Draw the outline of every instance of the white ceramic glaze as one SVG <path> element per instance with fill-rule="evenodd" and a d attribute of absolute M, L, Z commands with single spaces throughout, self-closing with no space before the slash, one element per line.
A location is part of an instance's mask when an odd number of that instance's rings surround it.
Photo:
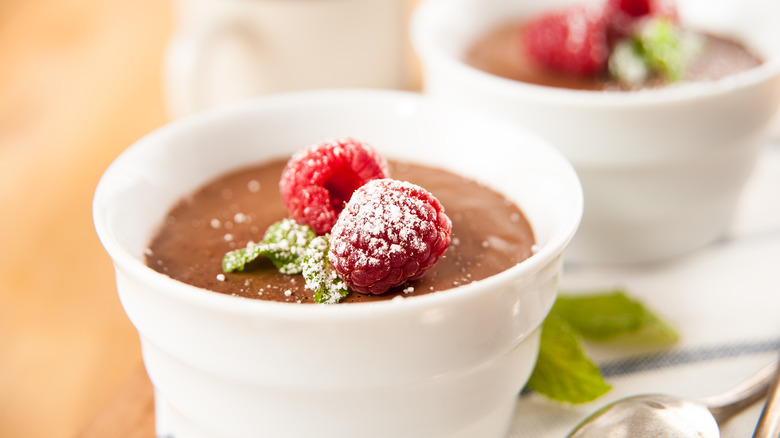
<path fill-rule="evenodd" d="M 538 348 L 538 328 L 555 299 L 563 252 L 580 222 L 582 193 L 575 172 L 562 155 L 541 139 L 513 125 L 432 104 L 417 94 L 391 91 L 343 90 L 296 93 L 262 98 L 181 119 L 145 137 L 125 151 L 108 169 L 95 190 L 94 217 L 97 233 L 114 262 L 119 294 L 126 313 L 139 332 L 146 368 L 155 387 L 158 435 L 180 438 L 207 437 L 425 437 L 497 438 L 505 435 L 516 397 L 532 371 Z M 444 292 L 384 302 L 330 305 L 304 305 L 243 299 L 199 289 L 176 281 L 145 266 L 144 250 L 168 209 L 176 200 L 223 172 L 252 163 L 285 156 L 324 138 L 350 136 L 366 141 L 388 157 L 408 159 L 457 171 L 501 191 L 523 209 L 534 229 L 539 251 L 526 261 L 493 277 Z"/>
<path fill-rule="evenodd" d="M 327 87 L 403 88 L 406 84 L 407 68 L 405 64 L 406 25 L 407 15 L 405 2 L 397 0 L 175 0 L 175 24 L 165 52 L 164 79 L 166 103 L 171 116 L 178 117 L 208 108 L 263 94 Z"/>
<path fill-rule="evenodd" d="M 423 67 L 425 93 L 438 100 L 504 118 L 536 132 L 564 153 L 577 170 L 584 189 L 585 208 L 581 226 L 567 254 L 567 261 L 603 263 L 630 263 L 662 260 L 689 252 L 722 237 L 727 231 L 743 186 L 753 169 L 764 139 L 771 129 L 780 98 L 780 3 L 773 0 L 677 0 L 684 25 L 739 39 L 767 61 L 756 69 L 715 82 L 689 84 L 630 93 L 566 90 L 523 83 L 494 76 L 468 66 L 461 58 L 478 36 L 497 24 L 518 20 L 561 5 L 585 2 L 598 3 L 603 0 L 506 1 L 502 0 L 426 0 L 416 9 L 411 26 L 412 41 Z"/>

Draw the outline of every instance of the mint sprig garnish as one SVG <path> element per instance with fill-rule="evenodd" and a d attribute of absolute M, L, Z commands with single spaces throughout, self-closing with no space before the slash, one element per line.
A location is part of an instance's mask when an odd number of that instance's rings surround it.
<path fill-rule="evenodd" d="M 291 219 L 283 219 L 269 227 L 260 243 L 251 242 L 245 247 L 227 253 L 222 260 L 223 271 L 227 273 L 246 270 L 248 264 L 262 256 L 268 258 L 281 273 L 289 275 L 303 274 L 305 281 L 305 288 L 314 291 L 314 302 L 325 304 L 336 304 L 350 292 L 348 287 L 330 266 L 327 257 L 329 241 L 328 235 L 318 236 L 312 228 L 298 223 Z"/>
<path fill-rule="evenodd" d="M 263 239 L 260 243 L 250 243 L 244 248 L 229 252 L 223 258 L 222 264 L 224 272 L 243 271 L 249 263 L 262 256 L 267 257 L 283 274 L 301 274 L 304 254 L 310 242 L 317 237 L 315 232 L 309 226 L 300 224 L 290 219 L 284 219 L 275 223 L 268 228 Z"/>
<path fill-rule="evenodd" d="M 604 342 L 625 339 L 634 345 L 667 346 L 674 344 L 678 339 L 676 331 L 639 302 L 630 298 L 622 289 L 601 293 L 575 296 L 567 295 L 559 296 L 542 326 L 539 356 L 534 370 L 527 384 L 528 388 L 554 400 L 576 404 L 592 401 L 610 391 L 611 385 L 605 381 L 597 365 L 587 356 L 583 340 Z"/>
<path fill-rule="evenodd" d="M 647 20 L 637 27 L 636 33 L 618 42 L 613 49 L 609 59 L 609 71 L 612 77 L 618 81 L 629 85 L 639 85 L 645 81 L 653 75 L 660 75 L 667 83 L 674 83 L 680 81 L 683 77 L 686 69 L 701 47 L 701 38 L 696 34 L 685 31 L 667 17 L 656 17 Z"/>
<path fill-rule="evenodd" d="M 331 267 L 327 257 L 329 246 L 329 240 L 327 235 L 317 237 L 311 242 L 306 251 L 302 268 L 302 273 L 306 282 L 305 287 L 315 292 L 314 299 L 315 303 L 334 304 L 338 302 L 348 294 L 349 290 L 347 286 Z"/>
<path fill-rule="evenodd" d="M 653 19 L 641 26 L 637 39 L 639 46 L 649 68 L 653 71 L 659 72 L 668 82 L 676 82 L 681 79 L 688 61 L 689 55 L 684 42 L 685 35 L 670 19 Z"/>

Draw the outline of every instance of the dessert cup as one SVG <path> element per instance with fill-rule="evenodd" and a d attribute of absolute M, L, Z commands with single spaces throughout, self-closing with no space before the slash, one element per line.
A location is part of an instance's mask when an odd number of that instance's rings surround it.
<path fill-rule="evenodd" d="M 312 1 L 247 0 L 177 0 L 172 2 L 174 15 L 173 27 L 165 52 L 163 74 L 166 104 L 169 116 L 180 117 L 198 111 L 249 97 L 281 92 L 331 87 L 404 88 L 407 80 L 404 59 L 404 42 L 407 13 L 405 3 L 394 0 L 334 0 Z"/>
<path fill-rule="evenodd" d="M 139 332 L 145 366 L 155 389 L 157 435 L 180 438 L 211 437 L 500 437 L 505 435 L 516 399 L 533 368 L 537 354 L 539 327 L 555 299 L 564 251 L 578 226 L 583 201 L 577 174 L 561 154 L 543 140 L 511 124 L 436 105 L 417 94 L 397 91 L 326 90 L 269 96 L 183 118 L 146 136 L 121 154 L 103 175 L 93 199 L 96 231 L 114 263 L 119 296 L 126 313 Z M 519 205 L 534 229 L 537 247 L 530 259 L 485 280 L 433 294 L 378 302 L 326 305 L 283 303 L 240 298 L 192 287 L 147 268 L 143 252 L 168 210 L 176 201 L 218 175 L 247 164 L 285 157 L 323 138 L 348 136 L 364 140 L 389 158 L 410 160 L 451 170 L 491 186 Z"/>
<path fill-rule="evenodd" d="M 426 0 L 415 10 L 411 25 L 412 42 L 422 64 L 425 94 L 438 100 L 503 118 L 534 131 L 562 151 L 576 169 L 583 185 L 585 205 L 581 226 L 567 253 L 567 261 L 598 263 L 635 263 L 667 260 L 706 245 L 726 235 L 744 184 L 750 175 L 770 130 L 780 99 L 780 3 L 770 0 L 678 0 L 681 22 L 687 27 L 737 39 L 766 61 L 763 66 L 713 82 L 699 82 L 631 92 L 604 92 L 562 89 L 522 83 L 489 74 L 463 63 L 464 54 L 477 38 L 492 27 L 533 16 L 551 8 L 574 3 L 600 3 L 604 0 L 566 0 L 514 2 L 499 0 Z"/>

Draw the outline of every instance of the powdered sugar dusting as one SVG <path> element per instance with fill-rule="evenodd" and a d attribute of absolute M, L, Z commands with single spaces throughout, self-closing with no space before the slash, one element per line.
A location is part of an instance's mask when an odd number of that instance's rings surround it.
<path fill-rule="evenodd" d="M 339 221 L 333 231 L 334 235 L 348 234 L 347 241 L 369 242 L 366 247 L 360 247 L 352 254 L 356 259 L 354 263 L 359 266 L 376 266 L 384 262 L 390 245 L 399 248 L 403 247 L 415 253 L 422 253 L 428 251 L 428 245 L 421 237 L 422 231 L 430 227 L 427 217 L 420 217 L 420 212 L 425 212 L 425 201 L 409 196 L 405 197 L 400 193 L 415 190 L 416 186 L 407 182 L 398 181 L 393 184 L 400 190 L 387 191 L 381 183 L 367 184 L 353 195 L 354 201 L 348 205 L 352 214 L 343 216 L 344 220 Z M 346 244 L 342 241 L 339 249 L 343 252 Z"/>
<path fill-rule="evenodd" d="M 354 289 L 380 293 L 407 280 L 416 278 L 433 265 L 449 242 L 449 220 L 443 212 L 443 208 L 436 198 L 420 187 L 409 182 L 390 179 L 376 179 L 368 182 L 355 192 L 331 231 L 331 250 L 329 256 L 330 263 Z M 440 213 L 444 218 L 445 229 L 440 231 L 437 226 Z M 442 248 L 439 243 L 446 240 Z"/>
<path fill-rule="evenodd" d="M 328 264 L 326 256 L 329 244 L 327 237 L 323 236 L 319 236 L 312 240 L 307 248 L 302 267 L 302 273 L 304 277 L 306 288 L 315 292 L 315 302 L 326 304 L 334 304 L 341 300 L 348 292 L 347 286 L 345 284 Z"/>

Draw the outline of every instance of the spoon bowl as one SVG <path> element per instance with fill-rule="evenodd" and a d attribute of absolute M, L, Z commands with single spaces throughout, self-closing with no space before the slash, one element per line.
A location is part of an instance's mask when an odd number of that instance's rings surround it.
<path fill-rule="evenodd" d="M 659 394 L 638 395 L 619 400 L 600 409 L 586 419 L 569 434 L 567 438 L 620 438 L 624 437 L 641 438 L 683 438 L 687 437 L 706 438 L 720 438 L 719 426 L 766 395 L 777 370 L 777 362 L 773 362 L 737 386 L 721 394 L 698 400 Z"/>
<path fill-rule="evenodd" d="M 690 436 L 705 438 L 716 438 L 720 436 L 718 423 L 707 407 L 698 402 L 666 395 L 652 394 L 630 397 L 606 406 L 595 413 L 573 431 L 568 437 L 573 438 L 583 438 L 598 437 L 602 438 L 635 437 L 677 438 Z"/>

